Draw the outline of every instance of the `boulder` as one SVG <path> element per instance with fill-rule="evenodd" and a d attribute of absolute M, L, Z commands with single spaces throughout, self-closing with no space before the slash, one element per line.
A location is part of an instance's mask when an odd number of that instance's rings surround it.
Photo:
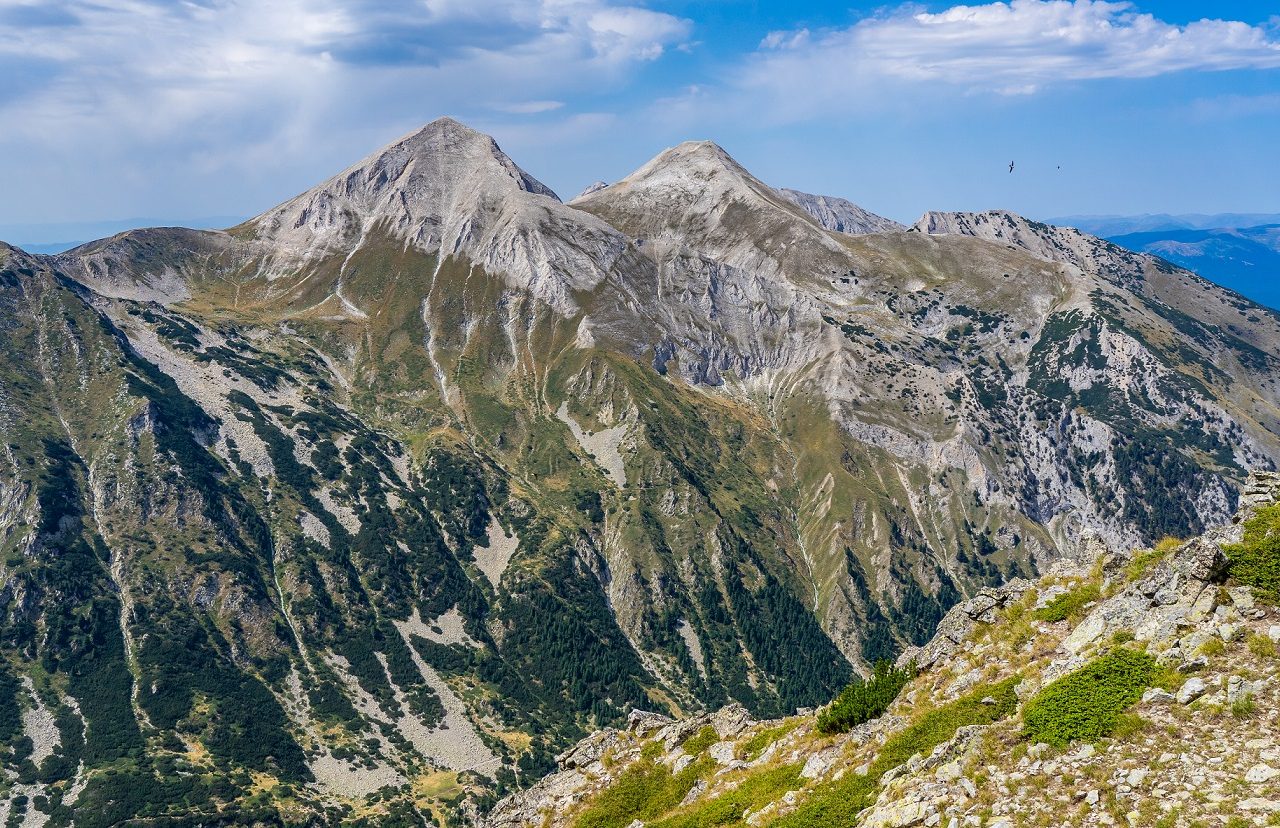
<path fill-rule="evenodd" d="M 1268 782 L 1280 775 L 1280 771 L 1264 763 L 1259 763 L 1250 768 L 1245 775 L 1245 781 L 1251 784 L 1263 784 Z"/>
<path fill-rule="evenodd" d="M 1198 677 L 1192 677 L 1185 682 L 1179 690 L 1176 696 L 1177 702 L 1184 705 L 1188 704 L 1204 695 L 1208 689 L 1207 685 L 1204 680 Z"/>
<path fill-rule="evenodd" d="M 710 716 L 710 723 L 722 740 L 734 738 L 748 728 L 756 723 L 748 710 L 741 704 L 733 703 L 722 708 Z"/>

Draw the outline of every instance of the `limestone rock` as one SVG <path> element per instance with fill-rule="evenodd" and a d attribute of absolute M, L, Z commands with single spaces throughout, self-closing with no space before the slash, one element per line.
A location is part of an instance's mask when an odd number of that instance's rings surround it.
<path fill-rule="evenodd" d="M 1198 677 L 1194 677 L 1187 680 L 1181 687 L 1176 695 L 1177 702 L 1184 705 L 1188 704 L 1204 695 L 1207 692 L 1208 688 L 1204 680 Z"/>
<path fill-rule="evenodd" d="M 1245 775 L 1245 781 L 1254 784 L 1260 784 L 1268 782 L 1280 775 L 1280 771 L 1264 763 L 1259 763 L 1250 768 Z"/>

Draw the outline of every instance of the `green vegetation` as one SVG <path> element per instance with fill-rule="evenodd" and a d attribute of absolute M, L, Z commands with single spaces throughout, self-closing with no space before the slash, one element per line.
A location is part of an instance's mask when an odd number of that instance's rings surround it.
<path fill-rule="evenodd" d="M 832 734 L 846 732 L 857 726 L 881 715 L 893 701 L 912 675 L 911 671 L 895 669 L 888 661 L 880 661 L 875 665 L 872 678 L 869 682 L 856 681 L 844 689 L 826 710 L 822 710 L 817 719 L 817 729 L 824 734 Z"/>
<path fill-rule="evenodd" d="M 759 730 L 749 738 L 737 744 L 737 756 L 746 761 L 753 761 L 761 756 L 767 748 L 794 730 L 802 721 L 798 718 L 776 726 Z"/>
<path fill-rule="evenodd" d="M 1032 616 L 1035 620 L 1052 623 L 1077 618 L 1082 614 L 1085 606 L 1097 600 L 1100 596 L 1100 589 L 1098 585 L 1093 583 L 1087 583 L 1079 586 L 1055 598 L 1044 607 L 1033 612 Z"/>
<path fill-rule="evenodd" d="M 1024 735 L 1030 740 L 1064 747 L 1074 740 L 1092 741 L 1112 735 L 1126 710 L 1140 699 L 1144 690 L 1156 680 L 1158 671 L 1154 658 L 1146 653 L 1128 649 L 1118 649 L 1055 681 L 1038 692 L 1028 703 L 1024 711 Z"/>
<path fill-rule="evenodd" d="M 1177 538 L 1167 536 L 1163 538 L 1151 548 L 1142 550 L 1137 550 L 1125 568 L 1125 580 L 1136 581 L 1144 575 L 1157 563 L 1183 543 Z"/>
<path fill-rule="evenodd" d="M 712 745 L 719 741 L 719 736 L 716 730 L 711 726 L 705 726 L 696 734 L 687 739 L 681 746 L 686 753 L 692 756 L 696 756 L 700 754 Z"/>
<path fill-rule="evenodd" d="M 667 767 L 656 763 L 651 759 L 644 759 L 630 767 L 576 818 L 574 828 L 624 828 L 636 819 L 649 821 L 666 813 L 678 806 L 701 774 L 709 770 L 710 760 L 705 758 L 691 764 L 678 774 L 673 775 Z"/>
<path fill-rule="evenodd" d="M 881 777 L 888 771 L 900 766 L 917 753 L 924 755 L 952 737 L 960 727 L 989 724 L 1011 715 L 1018 705 L 1014 689 L 1021 680 L 1016 676 L 996 684 L 981 686 L 962 698 L 923 714 L 904 730 L 889 739 L 875 758 L 867 774 L 850 773 L 840 779 L 816 786 L 798 809 L 772 823 L 773 828 L 850 828 L 857 823 L 858 814 L 872 803 Z"/>
<path fill-rule="evenodd" d="M 802 787 L 803 781 L 800 772 L 803 766 L 798 763 L 771 768 L 754 774 L 746 779 L 735 789 L 692 806 L 687 810 L 651 824 L 655 828 L 709 828 L 713 826 L 741 825 L 744 812 L 753 811 L 780 798 L 787 792 Z"/>
<path fill-rule="evenodd" d="M 1229 576 L 1239 582 L 1252 587 L 1258 595 L 1274 602 L 1280 599 L 1280 504 L 1259 509 L 1253 517 L 1244 523 L 1244 542 L 1223 548 L 1229 560 Z"/>

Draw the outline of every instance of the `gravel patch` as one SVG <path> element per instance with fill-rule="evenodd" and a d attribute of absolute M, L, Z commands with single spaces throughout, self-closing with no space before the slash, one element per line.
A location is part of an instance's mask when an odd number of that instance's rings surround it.
<path fill-rule="evenodd" d="M 472 552 L 478 567 L 495 589 L 499 586 L 501 579 L 518 548 L 520 540 L 517 533 L 506 534 L 496 517 L 491 517 L 488 533 L 488 547 L 484 548 L 477 546 L 473 547 Z"/>
<path fill-rule="evenodd" d="M 625 464 L 620 452 L 620 447 L 629 430 L 629 425 L 624 423 L 590 434 L 586 433 L 568 413 L 567 402 L 563 402 L 556 412 L 556 417 L 567 425 L 582 448 L 594 456 L 596 462 L 619 488 L 625 487 L 627 483 Z"/>

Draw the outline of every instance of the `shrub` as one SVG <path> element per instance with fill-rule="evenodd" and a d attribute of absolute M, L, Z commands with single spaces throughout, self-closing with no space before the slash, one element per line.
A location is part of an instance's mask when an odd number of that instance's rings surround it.
<path fill-rule="evenodd" d="M 826 710 L 817 717 L 817 729 L 823 734 L 833 734 L 846 732 L 857 726 L 880 716 L 888 707 L 911 677 L 911 671 L 895 669 L 888 661 L 880 661 L 875 665 L 872 678 L 867 682 L 857 681 L 846 687 Z"/>
<path fill-rule="evenodd" d="M 1089 583 L 1080 586 L 1051 600 L 1045 607 L 1037 610 L 1033 613 L 1033 618 L 1039 621 L 1054 623 L 1079 616 L 1087 604 L 1097 600 L 1100 596 L 1100 590 L 1097 584 Z"/>
<path fill-rule="evenodd" d="M 1260 508 L 1254 517 L 1245 522 L 1243 543 L 1223 547 L 1229 560 L 1228 573 L 1234 579 L 1253 588 L 1261 596 L 1272 601 L 1280 600 L 1280 505 Z"/>
<path fill-rule="evenodd" d="M 1250 652 L 1260 658 L 1274 658 L 1277 654 L 1277 647 L 1275 642 L 1268 636 L 1254 633 L 1248 639 L 1247 645 Z"/>
<path fill-rule="evenodd" d="M 1024 710 L 1024 735 L 1031 740 L 1064 747 L 1074 740 L 1094 741 L 1113 734 L 1122 722 L 1122 715 L 1130 706 L 1138 701 L 1146 687 L 1150 686 L 1158 671 L 1155 661 L 1149 654 L 1121 648 L 1103 656 L 1048 685 L 1031 699 Z"/>

